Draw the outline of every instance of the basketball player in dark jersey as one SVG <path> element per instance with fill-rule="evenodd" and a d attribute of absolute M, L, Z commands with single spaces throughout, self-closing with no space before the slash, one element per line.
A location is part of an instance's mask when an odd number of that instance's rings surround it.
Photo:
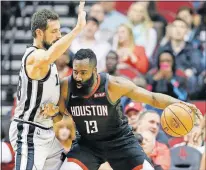
<path fill-rule="evenodd" d="M 64 79 L 61 84 L 61 95 L 59 103 L 59 108 L 60 114 L 54 114 L 54 112 L 47 111 L 47 116 L 56 116 L 52 119 L 56 122 L 61 120 L 63 114 L 71 115 L 81 136 L 78 142 L 74 142 L 70 152 L 68 153 L 67 157 L 60 170 L 97 170 L 101 164 L 107 161 L 114 170 L 141 170 L 139 169 L 150 170 L 153 168 L 134 135 L 131 129 L 128 125 L 127 119 L 124 115 L 120 103 L 120 99 L 122 96 L 126 96 L 137 102 L 143 102 L 158 108 L 163 109 L 169 105 L 180 101 L 179 100 L 164 94 L 150 92 L 142 88 L 138 87 L 130 81 L 124 78 L 111 76 L 105 73 L 97 74 L 97 70 L 96 66 L 97 62 L 96 57 L 93 51 L 89 49 L 80 49 L 75 55 L 73 62 L 73 75 Z M 198 114 L 201 114 L 194 104 L 185 103 L 192 109 L 198 111 Z"/>

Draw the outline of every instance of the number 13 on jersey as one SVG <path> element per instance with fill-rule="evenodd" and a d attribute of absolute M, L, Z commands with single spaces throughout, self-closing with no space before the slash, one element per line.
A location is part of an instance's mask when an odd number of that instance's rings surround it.
<path fill-rule="evenodd" d="M 84 121 L 86 124 L 86 129 L 88 134 L 95 133 L 99 132 L 98 131 L 97 125 L 97 121 L 93 120 L 89 121 Z"/>

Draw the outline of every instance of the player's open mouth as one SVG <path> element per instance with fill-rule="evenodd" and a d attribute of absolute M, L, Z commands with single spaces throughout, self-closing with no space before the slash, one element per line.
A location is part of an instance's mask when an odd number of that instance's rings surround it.
<path fill-rule="evenodd" d="M 82 84 L 78 83 L 77 84 L 77 88 L 82 88 Z"/>

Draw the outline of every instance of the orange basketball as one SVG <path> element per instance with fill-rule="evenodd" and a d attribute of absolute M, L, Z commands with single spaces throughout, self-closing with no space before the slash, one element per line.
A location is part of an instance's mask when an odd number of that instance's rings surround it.
<path fill-rule="evenodd" d="M 164 110 L 161 116 L 161 124 L 162 128 L 165 132 L 171 136 L 176 137 L 180 137 L 185 135 L 189 133 L 192 129 L 193 128 L 195 115 L 191 109 L 186 105 L 182 103 L 176 103 L 171 105 L 170 105 L 166 108 Z"/>

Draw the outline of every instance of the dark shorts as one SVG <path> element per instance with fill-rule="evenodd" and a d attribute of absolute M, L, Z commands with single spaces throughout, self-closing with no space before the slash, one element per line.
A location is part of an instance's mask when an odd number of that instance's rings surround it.
<path fill-rule="evenodd" d="M 144 160 L 149 160 L 133 134 L 128 134 L 128 135 L 121 137 L 111 141 L 103 142 L 96 142 L 81 140 L 77 143 L 74 143 L 72 149 L 71 147 L 71 151 L 67 154 L 67 160 L 72 162 L 73 161 L 84 167 L 84 169 L 86 168 L 89 170 L 98 170 L 101 164 L 107 161 L 111 166 L 114 170 L 131 170 L 135 168 L 139 167 L 143 164 Z"/>

